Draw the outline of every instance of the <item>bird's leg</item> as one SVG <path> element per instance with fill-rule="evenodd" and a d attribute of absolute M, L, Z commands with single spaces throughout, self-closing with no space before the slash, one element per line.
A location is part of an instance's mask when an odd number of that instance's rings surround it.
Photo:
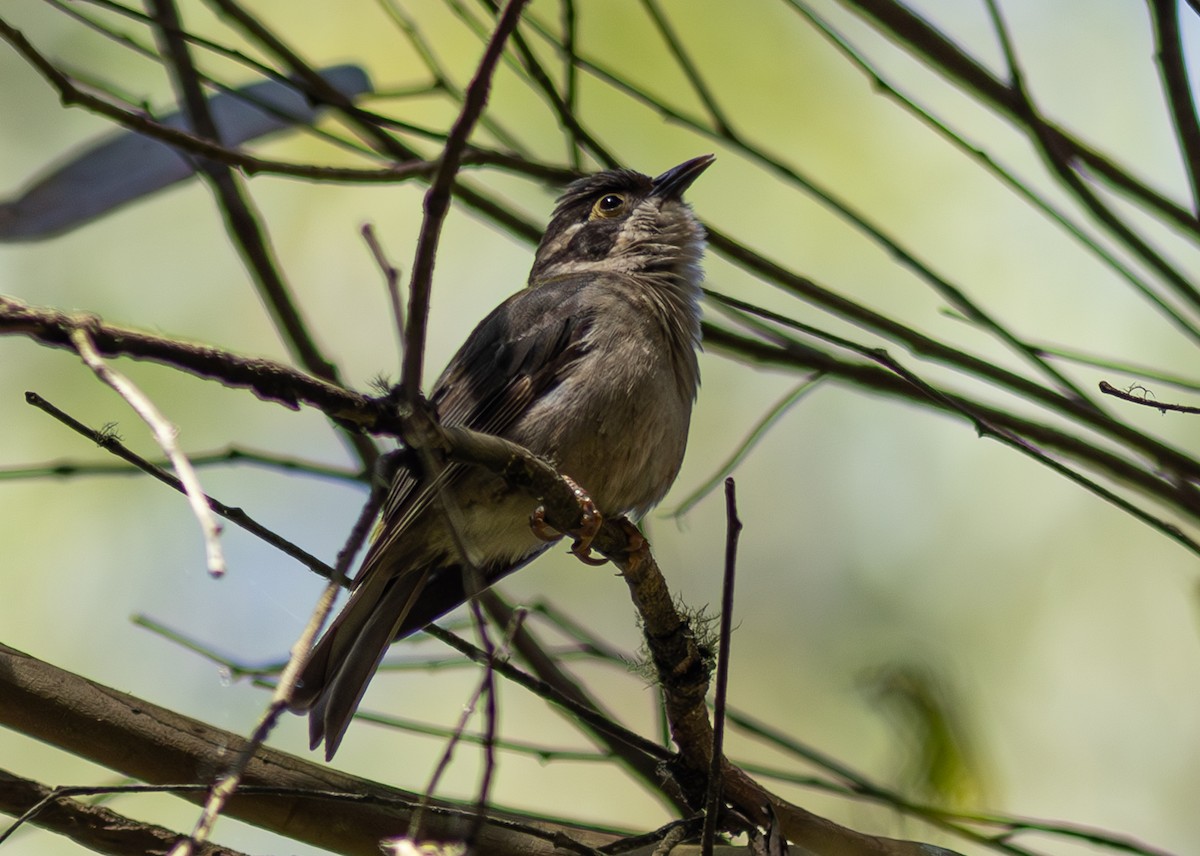
<path fill-rule="evenodd" d="M 571 489 L 580 507 L 581 524 L 578 529 L 568 532 L 575 539 L 570 551 L 585 564 L 596 566 L 606 564 L 607 558 L 592 556 L 591 543 L 603 524 L 603 517 L 586 491 L 567 475 L 560 475 L 562 479 Z M 563 536 L 545 523 L 545 506 L 539 506 L 532 514 L 530 520 L 531 530 L 536 537 L 546 541 L 552 541 Z"/>

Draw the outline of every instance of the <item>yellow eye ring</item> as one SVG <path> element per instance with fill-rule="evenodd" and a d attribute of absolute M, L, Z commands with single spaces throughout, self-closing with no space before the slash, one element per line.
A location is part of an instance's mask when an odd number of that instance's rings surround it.
<path fill-rule="evenodd" d="M 591 218 L 614 218 L 624 213 L 627 203 L 626 197 L 622 194 L 616 193 L 607 193 L 599 198 L 594 204 L 592 210 Z"/>

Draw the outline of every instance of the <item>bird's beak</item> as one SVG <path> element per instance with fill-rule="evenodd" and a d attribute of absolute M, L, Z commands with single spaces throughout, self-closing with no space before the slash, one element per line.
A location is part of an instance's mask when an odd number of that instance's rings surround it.
<path fill-rule="evenodd" d="M 707 154 L 686 161 L 670 169 L 653 179 L 651 195 L 676 199 L 680 199 L 684 193 L 694 181 L 715 159 L 714 154 Z"/>

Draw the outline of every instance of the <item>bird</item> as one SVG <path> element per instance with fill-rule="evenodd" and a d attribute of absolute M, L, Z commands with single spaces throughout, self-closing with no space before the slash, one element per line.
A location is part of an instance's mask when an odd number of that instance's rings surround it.
<path fill-rule="evenodd" d="M 602 517 L 643 516 L 665 496 L 680 470 L 699 384 L 700 302 L 706 232 L 682 195 L 715 159 L 705 154 L 686 161 L 653 178 L 630 169 L 610 169 L 573 181 L 561 196 L 536 251 L 526 287 L 507 298 L 478 324 L 433 386 L 428 400 L 439 422 L 503 437 L 541 456 L 583 491 Z M 333 758 L 369 683 L 391 642 L 412 634 L 467 600 L 478 585 L 489 586 L 539 556 L 550 544 L 530 521 L 538 501 L 482 467 L 450 463 L 433 480 L 401 467 L 382 505 L 375 535 L 350 586 L 349 600 L 314 646 L 301 672 L 290 708 L 308 716 L 312 750 L 324 741 L 326 760 Z"/>

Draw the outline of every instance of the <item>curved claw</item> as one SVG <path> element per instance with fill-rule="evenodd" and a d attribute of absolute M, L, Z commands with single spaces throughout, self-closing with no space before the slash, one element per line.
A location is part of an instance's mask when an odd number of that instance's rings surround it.
<path fill-rule="evenodd" d="M 582 562 L 591 566 L 601 566 L 608 563 L 609 559 L 599 554 L 593 554 L 590 545 L 590 539 L 585 540 L 581 538 L 575 540 L 570 551 Z"/>
<path fill-rule="evenodd" d="M 530 528 L 535 537 L 547 542 L 551 542 L 560 539 L 562 535 L 547 524 L 545 520 L 545 507 L 539 505 L 530 516 Z"/>
<path fill-rule="evenodd" d="M 573 536 L 574 540 L 571 551 L 578 559 L 588 565 L 597 566 L 607 563 L 609 559 L 593 555 L 590 545 L 603 524 L 603 517 L 588 494 L 570 476 L 562 475 L 562 479 L 571 489 L 580 507 L 580 527 L 567 533 Z M 530 516 L 530 528 L 535 537 L 548 542 L 561 538 L 563 534 L 546 524 L 544 506 L 538 506 Z"/>
<path fill-rule="evenodd" d="M 578 559 L 588 565 L 599 566 L 607 563 L 608 559 L 603 557 L 598 558 L 592 555 L 591 544 L 603 523 L 603 517 L 588 494 L 572 479 L 566 475 L 560 476 L 571 489 L 580 506 L 581 522 L 579 529 L 571 532 L 575 539 L 571 551 Z"/>

